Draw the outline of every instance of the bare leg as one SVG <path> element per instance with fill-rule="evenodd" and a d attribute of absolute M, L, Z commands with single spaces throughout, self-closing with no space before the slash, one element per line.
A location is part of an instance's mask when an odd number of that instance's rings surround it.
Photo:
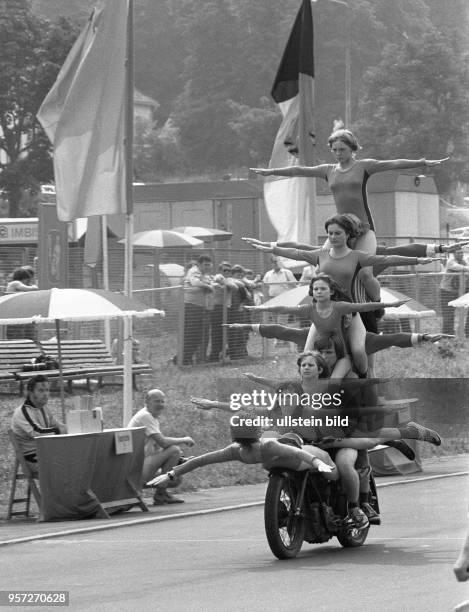
<path fill-rule="evenodd" d="M 234 461 L 242 461 L 246 463 L 260 463 L 261 460 L 258 441 L 246 449 L 245 457 L 241 458 L 241 446 L 237 443 L 233 443 L 226 447 L 215 451 L 206 453 L 197 457 L 190 459 L 181 465 L 175 465 L 171 471 L 171 477 L 166 473 L 158 476 L 146 484 L 153 486 L 159 486 L 184 474 L 204 466 L 216 463 L 220 463 Z"/>
<path fill-rule="evenodd" d="M 376 302 L 380 301 L 380 286 L 379 282 L 373 274 L 373 270 L 371 266 L 368 266 L 361 269 L 358 275 L 358 278 L 365 288 L 367 293 L 371 299 L 369 300 Z"/>
<path fill-rule="evenodd" d="M 316 339 L 317 335 L 316 329 L 314 324 L 311 324 L 310 328 L 304 347 L 304 351 L 307 351 L 314 350 L 314 343 Z"/>
<path fill-rule="evenodd" d="M 347 376 L 351 369 L 352 365 L 350 357 L 348 356 L 338 359 L 336 363 L 330 377 L 332 379 L 339 379 L 341 380 Z"/>
<path fill-rule="evenodd" d="M 357 458 L 357 450 L 350 448 L 342 448 L 337 452 L 335 460 L 341 479 L 342 488 L 349 502 L 358 504 L 359 496 L 359 476 L 354 466 Z"/>
<path fill-rule="evenodd" d="M 356 315 L 352 317 L 352 322 L 348 330 L 349 339 L 354 363 L 360 373 L 367 373 L 368 363 L 365 348 L 366 331 L 360 316 Z"/>
<path fill-rule="evenodd" d="M 364 234 L 357 239 L 355 243 L 354 249 L 363 251 L 369 254 L 376 254 L 377 244 L 376 236 L 374 231 L 370 229 Z"/>
<path fill-rule="evenodd" d="M 142 480 L 144 484 L 151 478 L 155 476 L 157 471 L 161 468 L 162 472 L 166 472 L 172 469 L 177 463 L 181 455 L 181 451 L 179 447 L 174 444 L 155 454 L 148 455 L 144 458 L 144 462 L 142 472 Z"/>
<path fill-rule="evenodd" d="M 274 467 L 283 467 L 301 471 L 309 469 L 314 469 L 323 473 L 324 477 L 330 480 L 338 480 L 338 472 L 327 452 L 311 445 L 305 445 L 302 449 L 281 443 L 274 439 L 268 439 L 261 440 L 261 450 L 262 462 L 265 469 L 270 469 Z"/>

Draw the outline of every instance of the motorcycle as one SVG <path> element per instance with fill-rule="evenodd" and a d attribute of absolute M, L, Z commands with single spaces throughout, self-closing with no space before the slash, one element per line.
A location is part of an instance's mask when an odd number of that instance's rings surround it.
<path fill-rule="evenodd" d="M 335 536 L 343 547 L 357 547 L 363 545 L 368 535 L 369 526 L 359 529 L 345 525 L 344 520 L 347 514 L 347 500 L 340 487 L 340 481 L 334 482 L 327 481 L 317 472 L 305 471 L 301 472 L 280 468 L 276 468 L 269 471 L 269 480 L 265 498 L 264 517 L 266 536 L 272 552 L 279 560 L 297 557 L 304 541 L 312 544 L 326 542 Z M 369 473 L 370 488 L 369 503 L 379 515 L 379 506 L 375 482 L 372 473 Z"/>

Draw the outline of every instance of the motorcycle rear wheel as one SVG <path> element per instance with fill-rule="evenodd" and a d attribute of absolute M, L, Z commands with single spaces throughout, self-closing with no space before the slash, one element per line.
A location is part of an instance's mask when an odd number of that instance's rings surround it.
<path fill-rule="evenodd" d="M 287 559 L 296 557 L 302 547 L 305 531 L 304 517 L 295 515 L 295 501 L 299 495 L 299 490 L 295 482 L 282 474 L 275 474 L 270 477 L 266 493 L 264 513 L 265 530 L 270 549 L 278 559 Z"/>

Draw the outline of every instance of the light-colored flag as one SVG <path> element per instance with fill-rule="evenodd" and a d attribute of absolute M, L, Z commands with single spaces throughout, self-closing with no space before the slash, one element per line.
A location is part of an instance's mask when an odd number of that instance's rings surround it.
<path fill-rule="evenodd" d="M 297 15 L 278 70 L 271 93 L 282 113 L 283 119 L 275 140 L 269 167 L 282 167 L 314 164 L 314 122 L 313 118 L 314 90 L 313 22 L 312 17 L 311 0 L 302 0 L 302 5 Z M 315 179 L 300 177 L 289 178 L 281 177 L 267 177 L 264 184 L 264 198 L 269 217 L 278 234 L 278 241 L 292 241 L 316 243 L 317 231 L 314 220 L 315 200 Z"/>
<path fill-rule="evenodd" d="M 53 145 L 58 219 L 68 221 L 81 217 L 126 212 L 125 185 L 124 117 L 125 107 L 126 72 L 125 67 L 127 31 L 128 0 L 103 0 L 95 10 L 71 50 L 59 73 L 55 83 L 39 109 L 37 117 Z"/>

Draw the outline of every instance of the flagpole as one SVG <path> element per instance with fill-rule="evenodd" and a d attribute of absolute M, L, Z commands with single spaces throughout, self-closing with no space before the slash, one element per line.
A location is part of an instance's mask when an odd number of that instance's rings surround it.
<path fill-rule="evenodd" d="M 125 185 L 126 207 L 125 230 L 125 273 L 124 277 L 125 293 L 128 297 L 132 297 L 133 276 L 133 247 L 132 243 L 133 235 L 133 107 L 134 85 L 134 53 L 133 0 L 128 0 L 128 6 L 126 57 L 126 93 L 125 116 Z M 132 415 L 132 321 L 130 317 L 124 317 L 124 369 L 123 392 L 123 426 L 126 427 Z"/>
<path fill-rule="evenodd" d="M 102 257 L 103 288 L 109 291 L 109 262 L 108 251 L 107 228 L 107 215 L 101 215 L 101 233 Z M 104 329 L 105 343 L 108 351 L 111 352 L 111 344 L 110 321 L 109 319 L 105 319 L 104 324 Z"/>

